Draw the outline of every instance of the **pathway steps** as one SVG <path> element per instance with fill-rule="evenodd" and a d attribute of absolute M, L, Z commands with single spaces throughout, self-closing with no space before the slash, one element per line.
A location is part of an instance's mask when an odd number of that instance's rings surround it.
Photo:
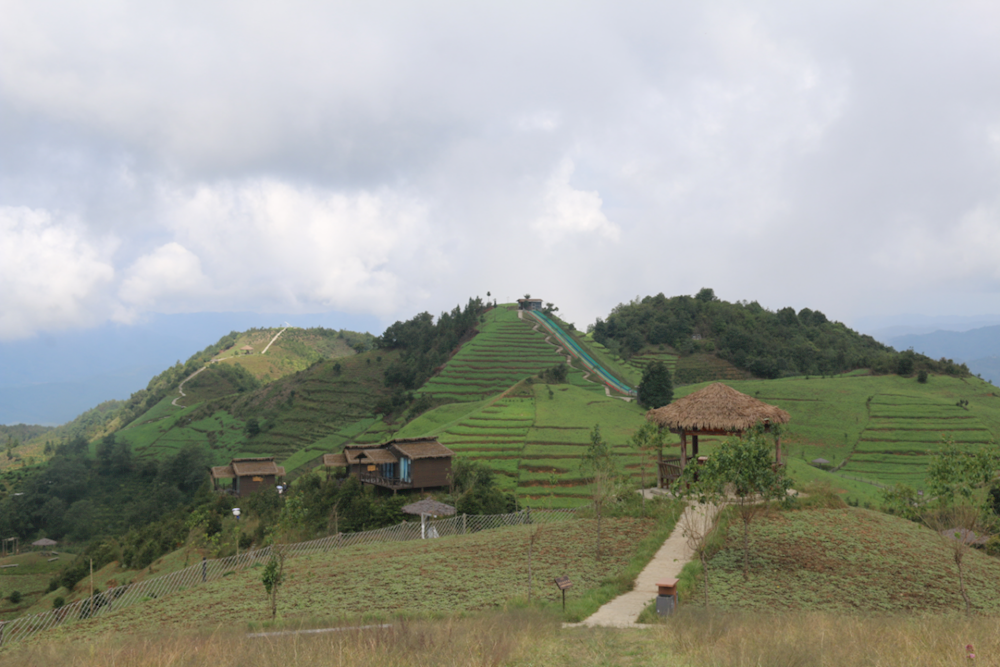
<path fill-rule="evenodd" d="M 671 534 L 663 544 L 646 567 L 637 576 L 633 590 L 619 596 L 602 606 L 592 615 L 580 623 L 567 623 L 562 627 L 600 627 L 633 628 L 650 627 L 636 622 L 640 614 L 657 597 L 657 583 L 662 580 L 678 578 L 683 566 L 692 559 L 693 554 L 684 535 L 685 516 L 681 516 Z M 689 505 L 683 514 L 710 512 L 714 515 L 718 510 L 716 506 Z"/>

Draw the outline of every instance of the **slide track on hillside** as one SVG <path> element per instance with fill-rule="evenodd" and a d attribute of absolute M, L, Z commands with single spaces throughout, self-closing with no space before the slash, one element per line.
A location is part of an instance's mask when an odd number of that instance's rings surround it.
<path fill-rule="evenodd" d="M 599 378 L 608 388 L 627 396 L 636 396 L 637 392 L 616 378 L 595 360 L 572 338 L 557 324 L 545 314 L 538 311 L 521 311 L 538 320 L 541 325 L 563 348 L 569 354 L 580 361 L 584 366 Z"/>

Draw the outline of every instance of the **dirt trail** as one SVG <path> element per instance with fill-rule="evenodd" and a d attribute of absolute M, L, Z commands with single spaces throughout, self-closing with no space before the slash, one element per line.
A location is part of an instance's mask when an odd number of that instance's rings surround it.
<path fill-rule="evenodd" d="M 682 568 L 693 557 L 693 552 L 688 546 L 684 532 L 685 516 L 678 520 L 676 527 L 649 563 L 637 577 L 633 590 L 617 597 L 604 605 L 592 615 L 580 623 L 564 624 L 564 627 L 614 627 L 618 628 L 647 627 L 636 622 L 641 613 L 657 596 L 657 583 L 665 579 L 678 578 Z M 714 514 L 719 510 L 714 506 L 691 505 L 685 510 L 685 514 L 710 511 Z"/>
<path fill-rule="evenodd" d="M 176 407 L 182 408 L 187 406 L 178 405 L 177 401 L 186 395 L 183 391 L 184 384 L 209 367 L 207 365 L 200 368 L 182 381 L 178 386 L 179 396 L 174 398 L 171 404 Z"/>
<path fill-rule="evenodd" d="M 266 353 L 271 346 L 278 338 L 284 331 L 286 331 L 288 327 L 285 327 L 275 335 L 264 349 L 260 354 L 262 355 Z"/>

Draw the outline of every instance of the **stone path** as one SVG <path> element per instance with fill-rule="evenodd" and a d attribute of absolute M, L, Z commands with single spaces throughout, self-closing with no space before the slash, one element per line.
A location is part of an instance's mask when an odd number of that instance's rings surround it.
<path fill-rule="evenodd" d="M 686 517 L 682 516 L 678 521 L 676 527 L 649 563 L 637 577 L 633 590 L 617 597 L 604 605 L 595 613 L 580 623 L 564 624 L 564 627 L 593 627 L 597 626 L 623 628 L 633 628 L 649 627 L 636 623 L 641 612 L 657 597 L 657 583 L 665 579 L 678 578 L 682 568 L 691 559 L 693 554 L 687 543 L 683 528 Z M 691 505 L 685 510 L 685 514 L 710 511 L 714 515 L 717 510 L 714 506 Z"/>

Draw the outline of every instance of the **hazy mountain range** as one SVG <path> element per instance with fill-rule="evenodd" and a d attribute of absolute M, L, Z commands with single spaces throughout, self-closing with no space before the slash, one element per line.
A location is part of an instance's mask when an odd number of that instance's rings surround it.
<path fill-rule="evenodd" d="M 965 331 L 954 331 L 938 330 L 930 333 L 899 335 L 881 340 L 899 350 L 913 348 L 916 352 L 925 354 L 936 359 L 945 357 L 966 363 L 972 372 L 995 384 L 1000 384 L 1000 325 L 992 325 Z"/>

